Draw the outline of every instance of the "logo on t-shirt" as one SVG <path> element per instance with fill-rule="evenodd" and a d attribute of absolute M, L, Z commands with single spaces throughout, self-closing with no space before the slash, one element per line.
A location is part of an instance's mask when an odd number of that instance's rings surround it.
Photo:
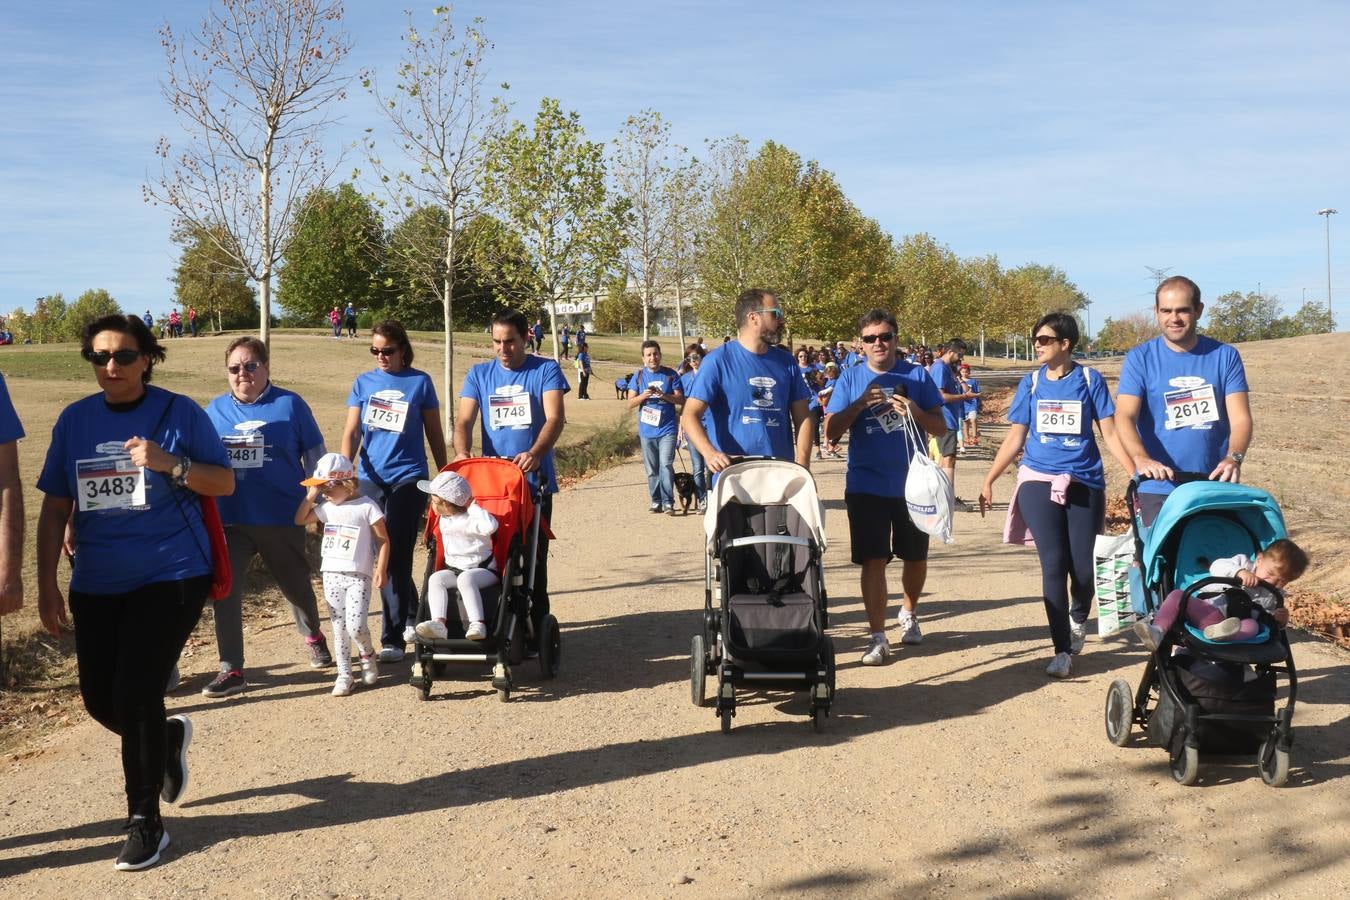
<path fill-rule="evenodd" d="M 248 420 L 250 421 L 241 422 L 235 425 L 236 432 L 245 433 L 260 431 L 266 426 L 267 422 L 256 420 Z"/>
<path fill-rule="evenodd" d="M 130 455 L 125 448 L 124 442 L 120 441 L 108 441 L 100 443 L 95 447 L 95 451 L 100 454 L 107 455 Z"/>
<path fill-rule="evenodd" d="M 775 406 L 773 391 L 776 385 L 776 379 L 768 376 L 756 376 L 750 378 L 752 405 L 762 408 Z"/>
<path fill-rule="evenodd" d="M 1201 387 L 1206 383 L 1203 377 L 1180 375 L 1170 379 L 1169 384 L 1174 387 L 1180 389 L 1193 389 Z"/>
<path fill-rule="evenodd" d="M 399 400 L 404 397 L 404 393 L 396 389 L 385 389 L 374 393 L 372 397 L 376 399 L 387 400 Z"/>

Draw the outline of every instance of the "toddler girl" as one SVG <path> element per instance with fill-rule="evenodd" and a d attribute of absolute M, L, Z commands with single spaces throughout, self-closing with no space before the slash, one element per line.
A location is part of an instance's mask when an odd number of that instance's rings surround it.
<path fill-rule="evenodd" d="M 386 581 L 390 547 L 383 513 L 373 500 L 359 495 L 358 481 L 352 463 L 341 453 L 326 453 L 317 463 L 313 477 L 302 481 L 309 489 L 294 517 L 297 525 L 323 522 L 322 573 L 325 599 L 329 607 L 333 633 L 333 652 L 339 672 L 332 691 L 333 696 L 348 696 L 353 690 L 349 639 L 355 642 L 360 652 L 363 684 L 373 687 L 378 677 L 378 664 L 367 626 L 367 619 L 372 585 L 378 590 Z M 379 545 L 377 558 L 372 548 L 376 540 Z"/>
<path fill-rule="evenodd" d="M 432 618 L 415 626 L 417 634 L 425 640 L 445 640 L 448 635 L 449 590 L 453 585 L 458 590 L 464 611 L 465 638 L 482 641 L 487 635 L 481 590 L 500 581 L 492 549 L 492 536 L 498 528 L 498 522 L 492 515 L 474 503 L 471 488 L 463 477 L 453 472 L 441 472 L 431 481 L 418 481 L 418 488 L 431 495 L 431 503 L 439 518 L 439 529 L 446 568 L 434 572 L 428 582 L 428 604 Z"/>
<path fill-rule="evenodd" d="M 1253 560 L 1242 554 L 1214 561 L 1210 567 L 1210 575 L 1238 579 L 1251 599 L 1269 612 L 1282 627 L 1288 621 L 1288 611 L 1282 606 L 1277 592 L 1302 575 L 1308 564 L 1307 554 L 1291 540 L 1280 539 L 1273 542 Z M 1240 641 L 1253 638 L 1261 627 L 1255 617 L 1241 619 L 1229 615 L 1220 594 L 1211 596 L 1193 596 L 1187 606 L 1186 615 L 1188 623 L 1202 630 L 1205 637 L 1213 641 Z M 1164 634 L 1175 621 L 1183 591 L 1173 590 L 1166 598 L 1151 622 L 1143 619 L 1135 624 L 1135 631 L 1150 648 L 1156 649 Z"/>

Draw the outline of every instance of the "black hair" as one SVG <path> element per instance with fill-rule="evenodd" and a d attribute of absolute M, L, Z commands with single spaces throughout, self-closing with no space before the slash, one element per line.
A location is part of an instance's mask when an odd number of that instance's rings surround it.
<path fill-rule="evenodd" d="M 1068 341 L 1071 352 L 1080 339 L 1080 331 L 1076 318 L 1064 312 L 1051 312 L 1041 317 L 1037 322 L 1032 331 L 1033 336 L 1044 327 L 1049 327 L 1059 339 Z"/>
<path fill-rule="evenodd" d="M 402 367 L 411 367 L 414 359 L 414 352 L 405 328 L 400 322 L 390 319 L 381 322 L 373 327 L 372 334 L 381 336 L 398 345 L 401 352 Z"/>
<path fill-rule="evenodd" d="M 112 314 L 101 317 L 85 325 L 81 333 L 81 354 L 87 361 L 93 352 L 92 345 L 94 337 L 103 332 L 114 332 L 130 335 L 136 342 L 139 352 L 147 358 L 147 366 L 142 375 L 143 384 L 151 380 L 154 365 L 166 360 L 166 350 L 150 331 L 139 316 L 131 315 Z"/>
<path fill-rule="evenodd" d="M 892 331 L 898 334 L 898 325 L 896 319 L 889 311 L 879 308 L 874 308 L 861 316 L 858 321 L 857 330 L 859 334 L 869 325 L 884 324 L 888 325 Z"/>
<path fill-rule="evenodd" d="M 749 315 L 763 308 L 763 299 L 776 297 L 773 293 L 767 290 L 756 288 L 752 288 L 744 291 L 739 295 L 735 303 L 735 317 L 738 328 L 743 327 Z"/>
<path fill-rule="evenodd" d="M 523 338 L 527 335 L 529 327 L 526 318 L 523 313 L 512 309 L 503 309 L 494 314 L 491 321 L 491 326 L 502 325 L 508 325 L 514 328 L 517 332 L 518 337 Z"/>
<path fill-rule="evenodd" d="M 649 339 L 643 341 L 640 349 L 645 352 L 646 349 L 651 348 L 655 348 L 659 352 L 661 348 L 659 344 L 656 340 Z"/>

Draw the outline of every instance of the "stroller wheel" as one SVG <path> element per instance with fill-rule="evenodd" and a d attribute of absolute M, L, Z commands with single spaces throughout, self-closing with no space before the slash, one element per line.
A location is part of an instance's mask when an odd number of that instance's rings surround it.
<path fill-rule="evenodd" d="M 1174 742 L 1170 758 L 1170 770 L 1173 777 L 1178 783 L 1184 786 L 1194 785 L 1198 781 L 1199 769 L 1199 752 L 1197 747 L 1187 745 L 1186 741 L 1179 736 Z"/>
<path fill-rule="evenodd" d="M 828 715 L 827 709 L 820 707 L 812 707 L 811 714 L 813 730 L 817 733 L 823 733 L 825 729 L 825 721 Z"/>
<path fill-rule="evenodd" d="M 1105 723 L 1108 740 L 1117 747 L 1123 747 L 1128 743 L 1133 719 L 1133 693 L 1127 681 L 1117 679 L 1110 686 L 1106 700 L 1105 711 Z"/>
<path fill-rule="evenodd" d="M 1273 787 L 1282 787 L 1287 781 L 1289 769 L 1290 755 L 1289 750 L 1276 746 L 1277 736 L 1273 730 L 1263 743 L 1257 757 L 1257 765 L 1264 783 Z"/>
<path fill-rule="evenodd" d="M 704 638 L 703 634 L 697 634 L 692 637 L 690 656 L 691 676 L 690 680 L 691 690 L 691 702 L 697 707 L 701 707 L 705 704 L 706 696 L 706 654 Z"/>
<path fill-rule="evenodd" d="M 720 723 L 722 733 L 727 734 L 731 732 L 733 712 L 730 710 L 722 710 L 720 714 Z"/>
<path fill-rule="evenodd" d="M 544 618 L 540 628 L 539 645 L 539 662 L 542 676 L 546 681 L 556 678 L 560 665 L 560 629 L 556 618 L 550 614 Z"/>

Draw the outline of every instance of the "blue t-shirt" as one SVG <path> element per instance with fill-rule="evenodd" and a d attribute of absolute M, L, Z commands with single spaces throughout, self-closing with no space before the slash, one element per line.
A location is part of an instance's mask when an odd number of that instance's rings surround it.
<path fill-rule="evenodd" d="M 893 498 L 903 498 L 911 453 L 905 433 L 887 417 L 884 422 L 877 414 L 892 411 L 888 405 L 861 412 L 851 425 L 846 478 L 846 492 L 861 493 Z M 921 367 L 898 359 L 890 371 L 879 374 L 866 365 L 853 367 L 842 373 L 826 406 L 827 414 L 838 414 L 858 400 L 874 382 L 889 394 L 897 384 L 903 383 L 911 399 L 924 411 L 935 411 L 942 403 L 941 397 L 927 372 Z M 927 438 L 920 433 L 921 452 L 926 452 Z"/>
<path fill-rule="evenodd" d="M 428 478 L 428 468 L 424 440 L 423 411 L 440 409 L 432 378 L 416 368 L 405 368 L 394 374 L 377 369 L 362 372 L 355 380 L 348 398 L 348 407 L 359 407 L 361 443 L 357 464 L 359 476 L 379 486 L 380 482 L 391 487 L 408 480 Z"/>
<path fill-rule="evenodd" d="M 9 395 L 3 376 L 0 374 L 0 444 L 10 443 L 24 437 L 25 433 Z"/>
<path fill-rule="evenodd" d="M 461 396 L 475 400 L 480 410 L 482 454 L 511 459 L 532 447 L 546 421 L 543 400 L 545 392 L 556 390 L 566 393 L 570 389 L 557 362 L 541 356 L 527 356 L 519 369 L 508 369 L 495 359 L 474 365 L 466 375 Z M 554 454 L 551 449 L 539 463 L 544 485 L 551 494 L 558 490 Z"/>
<path fill-rule="evenodd" d="M 770 347 L 764 354 L 752 353 L 734 339 L 711 352 L 704 359 L 691 396 L 708 405 L 709 440 L 718 451 L 731 456 L 765 456 L 788 460 L 794 459 L 794 436 L 790 405 L 809 398 L 809 390 L 792 357 L 784 350 Z"/>
<path fill-rule="evenodd" d="M 638 437 L 649 439 L 676 435 L 679 414 L 674 405 L 663 400 L 653 398 L 645 401 L 638 406 Z M 683 393 L 681 378 L 672 368 L 661 366 L 655 373 L 644 367 L 633 376 L 632 387 L 636 394 L 644 394 L 650 385 L 657 385 L 663 393 Z"/>
<path fill-rule="evenodd" d="M 574 359 L 579 372 L 591 373 L 591 359 L 588 352 L 584 351 L 579 351 Z"/>
<path fill-rule="evenodd" d="M 227 525 L 293 526 L 295 512 L 306 491 L 300 481 L 308 476 L 306 458 L 315 461 L 324 451 L 323 436 L 307 403 L 295 393 L 270 384 L 253 404 L 239 403 L 229 392 L 217 397 L 208 404 L 206 411 L 229 454 L 236 478 L 235 494 L 218 500 L 222 521 Z"/>
<path fill-rule="evenodd" d="M 1243 364 L 1236 348 L 1202 335 L 1190 351 L 1178 352 L 1169 348 L 1161 335 L 1132 349 L 1126 356 L 1116 393 L 1140 398 L 1138 429 L 1146 453 L 1153 459 L 1178 471 L 1208 474 L 1228 452 L 1230 428 L 1225 400 L 1227 395 L 1249 391 Z M 1173 486 L 1165 482 L 1145 481 L 1139 486 L 1142 493 L 1169 493 Z"/>
<path fill-rule="evenodd" d="M 692 395 L 693 389 L 698 377 L 700 369 L 691 369 L 680 377 L 681 392 L 684 396 L 688 397 Z M 709 414 L 706 409 L 701 421 L 706 432 L 709 427 Z"/>
<path fill-rule="evenodd" d="M 964 401 L 964 413 L 968 416 L 973 413 L 978 413 L 980 399 L 977 397 Z M 966 379 L 967 390 L 978 395 L 980 392 L 979 382 L 974 377 Z"/>
<path fill-rule="evenodd" d="M 1050 380 L 1043 365 L 1039 371 L 1033 393 L 1031 374 L 1024 376 L 1019 384 L 1007 415 L 1008 422 L 1027 426 L 1029 430 L 1022 463 L 1037 472 L 1049 475 L 1068 474 L 1092 488 L 1106 489 L 1102 458 L 1092 430 L 1094 423 L 1114 415 L 1114 406 L 1101 374 L 1076 364 L 1064 379 Z"/>
<path fill-rule="evenodd" d="M 956 375 L 945 361 L 939 358 L 934 361 L 928 374 L 940 391 L 953 395 L 962 393 Z M 965 400 L 956 400 L 951 402 L 943 404 L 943 415 L 948 428 L 954 430 L 960 428 Z"/>
<path fill-rule="evenodd" d="M 70 589 L 93 594 L 122 594 L 149 583 L 180 580 L 211 573 L 212 555 L 198 494 L 172 486 L 169 474 L 143 470 L 143 498 L 136 495 L 139 470 L 131 464 L 123 444 L 133 436 L 153 440 L 169 454 L 188 457 L 196 463 L 230 466 L 229 456 L 207 414 L 192 399 L 149 385 L 146 394 L 138 405 L 122 412 L 109 409 L 101 392 L 74 402 L 60 412 L 37 487 L 49 496 L 73 499 L 75 503 L 76 552 Z"/>

